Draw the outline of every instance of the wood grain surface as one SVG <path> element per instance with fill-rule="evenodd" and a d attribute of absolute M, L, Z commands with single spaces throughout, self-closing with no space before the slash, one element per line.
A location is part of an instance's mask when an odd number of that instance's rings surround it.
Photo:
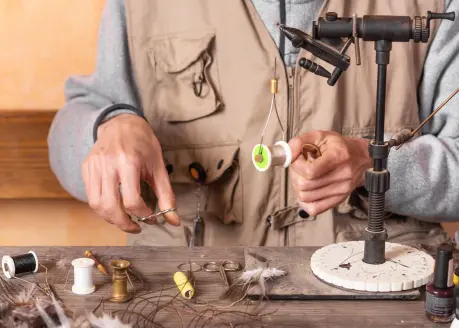
<path fill-rule="evenodd" d="M 49 130 L 55 111 L 12 111 L 0 110 L 0 199 L 68 199 L 72 197 L 63 189 L 50 169 L 48 155 L 47 138 Z"/>
<path fill-rule="evenodd" d="M 226 309 L 247 312 L 259 310 L 263 313 L 271 313 L 263 318 L 265 327 L 385 327 L 444 327 L 444 325 L 435 325 L 424 316 L 423 298 L 416 300 L 400 300 L 382 301 L 378 300 L 304 301 L 293 300 L 287 301 L 265 301 L 260 305 L 257 301 L 243 302 Z M 118 247 L 94 247 L 90 249 L 100 258 L 105 265 L 112 259 L 128 259 L 154 292 L 157 291 L 156 295 L 164 297 L 170 293 L 176 294 L 173 289 L 165 290 L 173 286 L 172 276 L 177 270 L 177 265 L 189 261 L 203 264 L 208 261 L 234 260 L 244 264 L 244 248 L 200 248 L 190 249 L 186 248 Z M 55 262 L 63 258 L 71 260 L 82 256 L 87 247 L 2 247 L 0 251 L 0 255 L 8 254 L 12 255 L 25 253 L 31 249 L 36 251 L 42 264 L 49 268 L 48 280 L 67 306 L 74 311 L 82 310 L 91 311 L 96 308 L 101 299 L 110 295 L 110 278 L 104 276 L 94 269 L 93 274 L 97 289 L 95 293 L 87 296 L 77 296 L 63 289 L 68 269 L 58 270 Z M 202 309 L 205 302 L 210 302 L 214 305 L 229 305 L 229 301 L 217 301 L 224 289 L 224 285 L 219 273 L 195 272 L 196 290 L 196 298 L 185 302 L 196 309 Z M 182 327 L 182 317 L 185 327 L 189 326 L 185 323 L 190 320 L 190 315 L 183 311 L 178 313 L 172 309 L 163 311 L 155 320 L 165 327 Z M 124 311 L 127 305 L 104 302 L 104 311 Z M 44 273 L 42 269 L 36 276 L 29 275 L 22 277 L 31 281 L 44 281 Z M 259 327 L 249 320 L 245 318 L 244 327 Z M 71 290 L 73 275 L 71 271 L 66 290 Z M 265 252 L 266 249 L 251 248 L 252 252 Z M 215 320 L 215 324 L 208 327 L 223 326 Z M 138 294 L 140 289 L 136 283 Z M 275 247 L 271 251 L 276 252 Z"/>
<path fill-rule="evenodd" d="M 263 257 L 271 268 L 278 268 L 286 272 L 285 277 L 274 282 L 268 282 L 268 288 L 267 292 L 270 299 L 286 300 L 293 299 L 316 300 L 330 300 L 385 299 L 389 300 L 394 299 L 416 299 L 420 297 L 419 289 L 415 289 L 402 292 L 392 292 L 384 293 L 347 290 L 332 286 L 318 279 L 313 273 L 311 269 L 310 261 L 315 249 L 309 248 L 296 247 L 294 248 L 270 248 L 258 249 L 246 248 L 244 254 L 245 262 L 248 269 L 254 269 L 260 266 L 256 262 L 252 261 L 251 253 Z M 250 297 L 260 297 L 260 288 L 254 288 L 249 291 Z"/>

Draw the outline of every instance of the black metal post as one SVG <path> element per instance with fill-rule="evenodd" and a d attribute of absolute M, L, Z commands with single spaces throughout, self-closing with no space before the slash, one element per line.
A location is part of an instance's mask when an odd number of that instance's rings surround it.
<path fill-rule="evenodd" d="M 377 95 L 376 108 L 375 139 L 369 144 L 369 153 L 373 160 L 373 168 L 366 171 L 365 186 L 369 193 L 369 210 L 368 225 L 365 233 L 364 262 L 370 264 L 381 264 L 385 262 L 385 241 L 387 238 L 387 233 L 384 227 L 384 216 L 385 192 L 389 189 L 390 181 L 390 176 L 386 166 L 387 159 L 389 152 L 389 146 L 384 141 L 385 100 L 386 96 L 386 84 L 387 66 L 390 60 L 391 42 L 385 40 L 375 41 L 376 59 L 378 66 Z"/>

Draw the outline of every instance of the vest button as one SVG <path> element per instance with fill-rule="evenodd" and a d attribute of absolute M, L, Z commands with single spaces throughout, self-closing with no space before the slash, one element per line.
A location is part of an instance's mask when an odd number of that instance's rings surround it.
<path fill-rule="evenodd" d="M 298 214 L 299 214 L 300 217 L 304 219 L 308 218 L 309 216 L 309 214 L 305 211 L 302 209 L 301 209 Z"/>
<path fill-rule="evenodd" d="M 333 12 L 327 12 L 325 16 L 325 19 L 328 21 L 336 21 L 338 17 L 337 13 Z"/>
<path fill-rule="evenodd" d="M 191 176 L 196 182 L 200 183 L 204 183 L 206 179 L 207 174 L 204 168 L 201 164 L 197 162 L 194 162 L 189 165 L 189 172 Z"/>
<path fill-rule="evenodd" d="M 166 168 L 168 175 L 170 175 L 173 171 L 173 166 L 172 164 L 168 164 L 167 163 Z"/>

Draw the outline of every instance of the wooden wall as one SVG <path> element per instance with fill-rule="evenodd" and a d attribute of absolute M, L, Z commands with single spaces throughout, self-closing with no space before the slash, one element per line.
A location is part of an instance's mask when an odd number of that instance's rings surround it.
<path fill-rule="evenodd" d="M 125 245 L 125 234 L 96 216 L 88 206 L 73 199 L 62 189 L 49 168 L 46 140 L 50 123 L 56 112 L 64 103 L 63 85 L 66 78 L 72 74 L 91 74 L 94 68 L 97 46 L 98 25 L 105 0 L 0 0 L 0 213 L 0 245 Z"/>

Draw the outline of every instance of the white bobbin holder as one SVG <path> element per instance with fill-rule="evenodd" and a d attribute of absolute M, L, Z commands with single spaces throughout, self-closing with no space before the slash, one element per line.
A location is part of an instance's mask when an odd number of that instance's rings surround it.
<path fill-rule="evenodd" d="M 364 246 L 364 241 L 352 241 L 328 245 L 316 251 L 311 258 L 311 269 L 315 276 L 329 284 L 347 289 L 363 291 L 378 292 L 392 292 L 403 291 L 418 288 L 428 283 L 432 279 L 435 261 L 432 256 L 424 252 L 409 246 L 395 243 L 386 242 L 385 247 L 385 253 L 386 261 L 382 264 L 368 264 L 363 262 Z"/>
<path fill-rule="evenodd" d="M 92 274 L 92 270 L 95 263 L 93 259 L 87 258 L 79 258 L 72 261 L 72 264 L 74 268 L 74 284 L 72 287 L 72 292 L 79 295 L 84 295 L 93 293 L 95 290 L 95 286 L 93 282 Z"/>
<path fill-rule="evenodd" d="M 2 259 L 2 269 L 5 276 L 9 279 L 15 277 L 16 271 L 16 269 L 14 261 L 12 257 L 7 255 L 4 255 Z M 28 253 L 33 255 L 36 264 L 34 269 L 33 272 L 34 273 L 38 272 L 39 266 L 38 258 L 35 252 L 33 251 L 29 251 Z"/>

